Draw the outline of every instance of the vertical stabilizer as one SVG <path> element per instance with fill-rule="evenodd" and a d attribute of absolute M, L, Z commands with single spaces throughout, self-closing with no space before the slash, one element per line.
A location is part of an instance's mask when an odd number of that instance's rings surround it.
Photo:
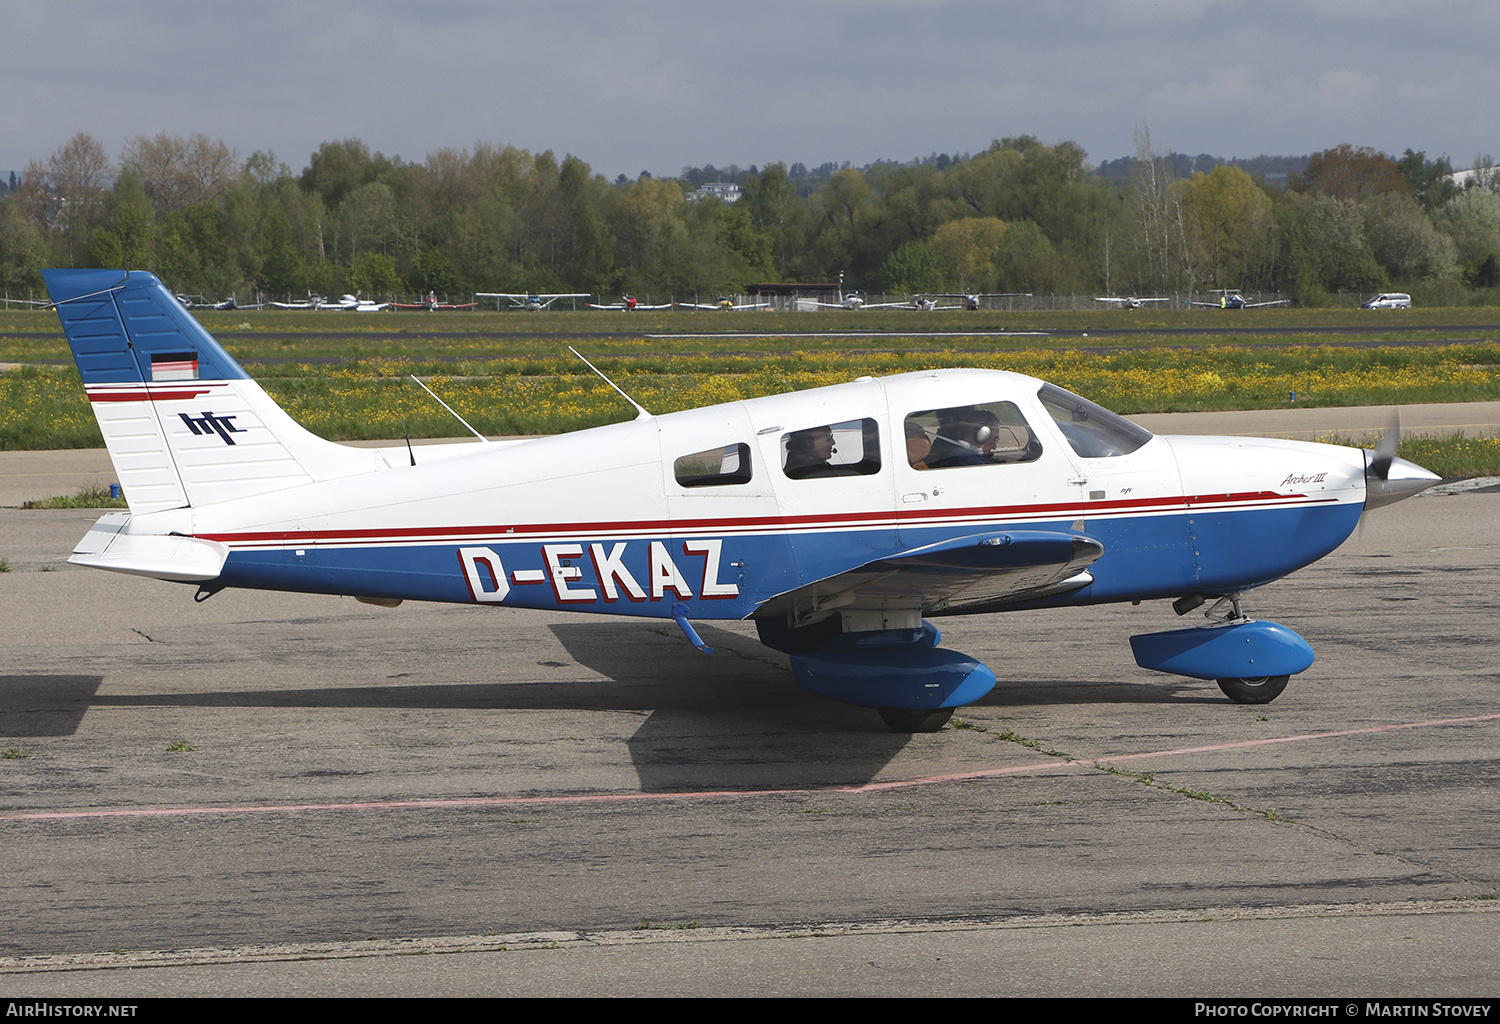
<path fill-rule="evenodd" d="M 337 445 L 311 434 L 286 415 L 152 273 L 115 270 L 43 270 L 43 275 L 132 513 L 212 503 L 370 471 L 380 466 L 379 457 L 370 450 Z"/>

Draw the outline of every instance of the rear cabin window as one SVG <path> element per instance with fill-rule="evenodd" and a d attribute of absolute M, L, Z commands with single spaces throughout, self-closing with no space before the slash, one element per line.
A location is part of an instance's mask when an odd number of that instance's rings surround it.
<path fill-rule="evenodd" d="M 782 467 L 786 476 L 793 479 L 803 479 L 875 474 L 880 470 L 878 425 L 874 419 L 864 418 L 800 429 L 783 434 L 781 440 Z"/>
<path fill-rule="evenodd" d="M 752 473 L 749 444 L 737 443 L 709 449 L 680 457 L 674 461 L 674 477 L 679 485 L 686 488 L 728 485 L 749 483 Z"/>
<path fill-rule="evenodd" d="M 956 468 L 965 466 L 998 465 L 1035 461 L 1042 454 L 1041 443 L 1016 405 L 1006 401 L 920 411 L 906 416 L 904 424 L 906 451 L 909 464 L 919 470 Z"/>
<path fill-rule="evenodd" d="M 1128 454 L 1145 445 L 1154 436 L 1144 428 L 1090 401 L 1051 384 L 1043 384 L 1038 396 L 1070 445 L 1081 458 L 1115 457 Z"/>

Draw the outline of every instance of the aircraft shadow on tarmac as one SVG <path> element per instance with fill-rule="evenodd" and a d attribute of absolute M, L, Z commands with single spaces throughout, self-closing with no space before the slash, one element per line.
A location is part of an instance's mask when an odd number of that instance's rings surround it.
<path fill-rule="evenodd" d="M 585 626 L 553 625 L 552 631 L 577 663 L 605 677 L 604 681 L 528 681 L 523 684 L 472 682 L 262 690 L 237 690 L 96 696 L 104 677 L 97 675 L 0 675 L 0 737 L 62 736 L 74 734 L 84 713 L 94 706 L 304 707 L 559 710 L 612 710 L 629 707 L 738 732 L 769 730 L 885 732 L 870 712 L 803 692 L 792 683 L 784 657 L 745 637 L 705 624 L 699 631 L 719 655 L 711 659 L 677 643 L 640 652 L 638 635 L 601 638 L 599 624 Z M 1212 684 L 1167 677 L 1146 683 L 1072 679 L 1025 680 L 1002 679 L 995 690 L 975 706 L 997 708 L 1040 705 L 1228 703 Z"/>
<path fill-rule="evenodd" d="M 94 703 L 97 692 L 104 678 L 96 675 L 0 675 L 0 738 L 28 738 L 74 735 L 84 715 Z"/>
<path fill-rule="evenodd" d="M 0 675 L 0 737 L 25 738 L 74 735 L 87 711 L 95 707 L 299 708 L 396 709 L 640 712 L 641 722 L 626 744 L 644 791 L 713 788 L 765 788 L 857 784 L 874 779 L 907 744 L 927 739 L 888 731 L 874 712 L 801 691 L 793 682 L 784 657 L 761 646 L 753 637 L 708 625 L 700 627 L 704 640 L 717 650 L 711 657 L 692 649 L 670 626 L 658 632 L 632 622 L 551 624 L 552 633 L 576 665 L 601 678 L 525 678 L 501 682 L 403 682 L 325 687 L 100 694 L 102 675 Z M 1224 703 L 1213 685 L 1166 677 L 1148 684 L 1079 679 L 1005 680 L 978 706 L 987 709 L 1039 705 Z M 542 661 L 537 667 L 567 676 L 567 662 Z"/>

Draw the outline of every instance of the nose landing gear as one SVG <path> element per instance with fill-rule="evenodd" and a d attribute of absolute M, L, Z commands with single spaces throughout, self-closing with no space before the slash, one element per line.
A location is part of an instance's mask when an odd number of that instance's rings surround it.
<path fill-rule="evenodd" d="M 1316 657 L 1307 642 L 1292 630 L 1277 623 L 1250 619 L 1243 614 L 1240 593 L 1222 596 L 1204 615 L 1211 621 L 1206 625 L 1130 637 L 1137 664 L 1147 669 L 1203 679 L 1213 679 L 1232 701 L 1243 704 L 1265 704 L 1275 699 L 1285 688 L 1291 676 L 1307 669 Z M 1204 595 L 1189 595 L 1173 605 L 1182 614 L 1206 600 Z"/>

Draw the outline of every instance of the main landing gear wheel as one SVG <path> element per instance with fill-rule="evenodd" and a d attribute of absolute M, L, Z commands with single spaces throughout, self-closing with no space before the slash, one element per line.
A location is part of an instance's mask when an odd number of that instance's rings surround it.
<path fill-rule="evenodd" d="M 1289 680 L 1289 675 L 1246 678 L 1222 678 L 1217 680 L 1219 687 L 1232 701 L 1242 704 L 1265 704 L 1271 702 L 1282 693 Z"/>
<path fill-rule="evenodd" d="M 879 708 L 879 713 L 884 722 L 893 730 L 898 732 L 927 733 L 940 731 L 949 721 L 953 713 L 953 708 L 943 708 L 932 710 L 918 710 L 895 708 Z"/>

